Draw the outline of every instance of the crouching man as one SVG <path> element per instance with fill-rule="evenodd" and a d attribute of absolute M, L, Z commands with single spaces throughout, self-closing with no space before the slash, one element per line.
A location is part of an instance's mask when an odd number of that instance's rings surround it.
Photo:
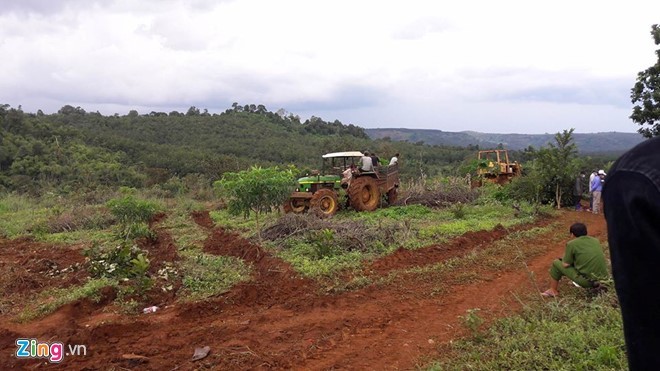
<path fill-rule="evenodd" d="M 575 238 L 567 243 L 563 259 L 558 259 L 554 260 L 550 269 L 551 282 L 550 287 L 551 288 L 540 294 L 545 297 L 554 297 L 558 295 L 558 285 L 562 276 L 566 276 L 576 284 L 585 288 L 592 288 L 599 285 L 598 281 L 608 278 L 608 271 L 605 257 L 599 241 L 595 238 L 587 236 L 587 227 L 582 223 L 575 223 L 570 228 L 570 232 Z"/>

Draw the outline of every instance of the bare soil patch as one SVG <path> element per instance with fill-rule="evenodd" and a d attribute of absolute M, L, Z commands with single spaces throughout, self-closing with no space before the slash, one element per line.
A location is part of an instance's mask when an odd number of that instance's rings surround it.
<path fill-rule="evenodd" d="M 541 223 L 556 222 L 548 233 L 527 241 L 544 252 L 526 260 L 527 268 L 523 265 L 500 271 L 483 268 L 478 271 L 489 279 L 478 283 L 451 284 L 439 295 L 431 291 L 435 283 L 418 276 L 404 275 L 385 285 L 373 285 L 354 291 L 329 295 L 320 293 L 314 281 L 299 278 L 289 265 L 265 252 L 262 248 L 221 229 L 211 229 L 203 250 L 209 253 L 237 256 L 252 264 L 255 273 L 253 281 L 236 286 L 230 292 L 207 301 L 189 304 L 175 303 L 153 314 L 130 316 L 109 315 L 101 308 L 87 307 L 77 310 L 63 308 L 50 316 L 27 324 L 11 323 L 4 317 L 0 322 L 0 363 L 6 368 L 34 368 L 44 361 L 16 360 L 14 340 L 21 336 L 88 346 L 88 356 L 65 358 L 64 363 L 48 367 L 58 369 L 140 369 L 149 370 L 178 369 L 185 370 L 211 368 L 216 369 L 411 369 L 425 357 L 438 356 L 438 346 L 464 334 L 459 319 L 468 309 L 481 308 L 481 315 L 489 319 L 509 314 L 520 308 L 513 294 L 535 292 L 538 286 L 546 286 L 550 261 L 561 253 L 568 238 L 568 227 L 575 221 L 586 222 L 590 235 L 606 242 L 605 223 L 602 216 L 565 211 L 556 218 Z M 497 228 L 492 231 L 470 233 L 446 243 L 414 251 L 401 250 L 368 266 L 365 270 L 376 276 L 404 268 L 431 264 L 478 249 L 484 249 L 507 235 L 507 229 Z M 0 241 L 0 260 L 4 269 L 16 266 L 20 260 L 6 258 L 39 245 L 29 241 Z M 196 362 L 190 361 L 196 346 L 210 346 L 210 356 Z M 556 235 L 566 235 L 559 243 Z M 76 260 L 70 257 L 62 263 Z"/>

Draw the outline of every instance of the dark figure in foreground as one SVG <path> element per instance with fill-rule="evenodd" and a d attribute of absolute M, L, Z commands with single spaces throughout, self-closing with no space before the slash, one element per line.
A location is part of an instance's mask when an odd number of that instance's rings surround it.
<path fill-rule="evenodd" d="M 622 312 L 624 331 L 630 370 L 660 370 L 660 277 L 658 270 L 660 259 L 660 136 L 643 142 L 621 156 L 611 168 L 603 192 L 614 281 Z"/>
<path fill-rule="evenodd" d="M 608 274 L 607 265 L 602 248 L 598 240 L 593 237 L 587 236 L 587 227 L 582 223 L 574 223 L 569 230 L 574 239 L 568 242 L 565 250 L 564 257 L 553 261 L 550 270 L 551 281 L 550 288 L 541 294 L 543 297 L 554 297 L 558 295 L 558 285 L 560 280 L 564 275 L 576 284 L 584 288 L 593 288 L 599 285 L 599 281 L 607 278 Z"/>

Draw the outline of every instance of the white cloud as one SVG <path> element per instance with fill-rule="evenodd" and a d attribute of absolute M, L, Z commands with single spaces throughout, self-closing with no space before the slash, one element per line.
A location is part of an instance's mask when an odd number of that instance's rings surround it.
<path fill-rule="evenodd" d="M 54 112 L 65 104 L 77 104 L 89 111 L 116 112 L 186 109 L 191 105 L 221 112 L 232 102 L 264 104 L 272 110 L 283 107 L 295 113 L 372 127 L 391 126 L 487 131 L 505 127 L 525 132 L 557 132 L 573 123 L 580 132 L 609 130 L 634 131 L 625 102 L 637 72 L 655 63 L 655 49 L 649 31 L 660 11 L 660 2 L 648 0 L 621 2 L 594 1 L 541 3 L 519 0 L 447 2 L 350 1 L 316 2 L 303 0 L 165 1 L 30 1 L 12 2 L 0 12 L 0 48 L 4 70 L 0 78 L 0 102 L 23 106 L 25 110 Z"/>

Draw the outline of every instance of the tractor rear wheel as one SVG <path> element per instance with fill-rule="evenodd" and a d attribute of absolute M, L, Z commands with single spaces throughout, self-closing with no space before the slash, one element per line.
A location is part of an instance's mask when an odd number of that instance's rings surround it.
<path fill-rule="evenodd" d="M 290 198 L 290 199 L 285 202 L 283 206 L 283 208 L 285 213 L 290 213 L 292 212 L 298 214 L 298 213 L 302 213 L 306 210 L 305 200 L 301 199 Z"/>
<path fill-rule="evenodd" d="M 391 188 L 387 193 L 387 201 L 388 205 L 392 205 L 396 202 L 398 197 L 396 188 Z"/>
<path fill-rule="evenodd" d="M 332 190 L 328 189 L 320 189 L 313 195 L 310 201 L 310 208 L 318 217 L 325 218 L 333 216 L 337 212 L 339 205 L 338 200 L 337 193 Z"/>
<path fill-rule="evenodd" d="M 364 176 L 353 180 L 348 190 L 351 206 L 357 211 L 372 211 L 377 208 L 380 200 L 380 193 L 376 182 L 372 177 Z"/>

